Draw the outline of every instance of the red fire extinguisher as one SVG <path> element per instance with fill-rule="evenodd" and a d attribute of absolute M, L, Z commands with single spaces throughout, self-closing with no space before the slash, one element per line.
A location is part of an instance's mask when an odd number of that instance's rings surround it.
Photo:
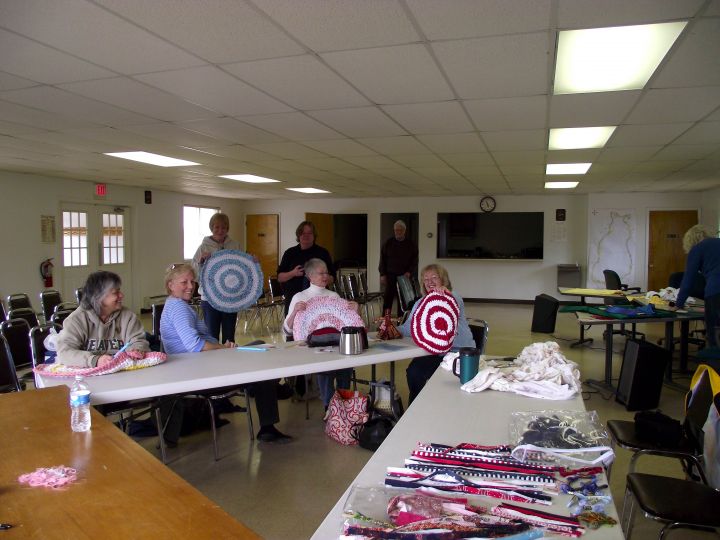
<path fill-rule="evenodd" d="M 48 258 L 43 261 L 40 265 L 40 273 L 42 278 L 44 282 L 44 287 L 48 288 L 53 286 L 53 280 L 52 271 L 53 267 L 52 258 Z"/>

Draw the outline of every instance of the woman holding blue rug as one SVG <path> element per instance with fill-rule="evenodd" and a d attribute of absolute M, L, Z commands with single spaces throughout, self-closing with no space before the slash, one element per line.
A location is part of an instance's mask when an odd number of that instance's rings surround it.
<path fill-rule="evenodd" d="M 239 243 L 228 236 L 229 226 L 229 219 L 226 214 L 216 213 L 210 218 L 209 227 L 212 234 L 204 238 L 193 258 L 193 265 L 198 276 L 202 266 L 209 257 L 214 253 L 221 250 L 240 250 Z M 234 341 L 237 318 L 237 313 L 229 313 L 216 310 L 203 296 L 203 291 L 200 287 L 201 302 L 205 323 L 209 334 L 222 343 Z M 220 341 L 220 332 L 222 328 L 222 341 Z"/>

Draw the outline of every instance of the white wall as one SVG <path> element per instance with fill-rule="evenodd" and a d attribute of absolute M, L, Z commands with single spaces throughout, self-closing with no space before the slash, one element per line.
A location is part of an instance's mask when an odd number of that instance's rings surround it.
<path fill-rule="evenodd" d="M 587 197 L 582 195 L 544 195 L 540 196 L 497 196 L 497 211 L 545 211 L 545 245 L 543 261 L 498 261 L 442 260 L 450 274 L 454 289 L 465 297 L 475 298 L 532 299 L 542 291 L 553 295 L 556 291 L 557 263 L 578 263 L 583 265 L 586 257 L 587 217 Z M 297 224 L 304 220 L 305 212 L 354 213 L 368 213 L 368 266 L 369 287 L 376 289 L 379 285 L 379 277 L 376 270 L 379 262 L 380 239 L 391 236 L 393 231 L 380 231 L 380 214 L 390 212 L 419 212 L 419 237 L 420 267 L 436 261 L 436 213 L 453 211 L 462 212 L 479 211 L 479 197 L 410 198 L 324 199 L 307 198 L 300 201 L 250 201 L 243 204 L 244 211 L 250 214 L 276 213 L 280 215 L 280 252 L 296 244 L 294 233 Z M 550 241 L 551 227 L 555 217 L 555 210 L 561 208 L 567 211 L 567 241 L 556 242 Z M 318 244 L 322 245 L 322 232 L 320 230 Z M 433 233 L 433 238 L 427 238 L 427 233 Z"/>
<path fill-rule="evenodd" d="M 44 289 L 38 268 L 42 260 L 53 256 L 55 285 L 62 283 L 61 246 L 62 241 L 60 207 L 63 202 L 91 204 L 98 203 L 130 207 L 131 221 L 132 284 L 125 283 L 126 305 L 136 310 L 141 308 L 143 297 L 164 293 L 163 277 L 167 264 L 182 260 L 182 205 L 219 206 L 230 216 L 231 226 L 240 225 L 231 231 L 242 244 L 244 238 L 243 217 L 240 211 L 241 203 L 235 200 L 196 196 L 153 190 L 151 206 L 144 204 L 144 188 L 108 184 L 108 195 L 104 201 L 93 200 L 94 184 L 90 182 L 0 172 L 0 230 L 2 234 L 2 261 L 0 265 L 0 293 L 4 300 L 9 294 L 23 292 L 29 294 L 34 306 L 39 309 L 38 293 Z M 41 244 L 40 219 L 42 215 L 56 215 L 56 244 Z"/>
<path fill-rule="evenodd" d="M 637 250 L 635 257 L 638 266 L 638 275 L 642 276 L 640 283 L 628 285 L 639 286 L 647 291 L 647 267 L 649 214 L 650 210 L 700 210 L 700 222 L 716 230 L 718 225 L 718 212 L 720 203 L 718 194 L 719 190 L 714 192 L 688 193 L 675 192 L 669 193 L 616 193 L 590 194 L 588 200 L 589 214 L 595 209 L 635 209 L 637 217 Z M 587 253 L 584 264 L 587 265 Z"/>

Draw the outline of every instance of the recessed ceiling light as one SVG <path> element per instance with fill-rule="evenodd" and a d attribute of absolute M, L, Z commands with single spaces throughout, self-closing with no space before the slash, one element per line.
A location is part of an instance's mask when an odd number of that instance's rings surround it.
<path fill-rule="evenodd" d="M 592 163 L 563 163 L 559 164 L 546 164 L 546 175 L 582 174 L 585 174 L 590 167 Z"/>
<path fill-rule="evenodd" d="M 237 175 L 221 175 L 220 177 L 243 182 L 252 183 L 272 183 L 281 182 L 278 180 L 247 174 L 239 174 Z"/>
<path fill-rule="evenodd" d="M 309 194 L 330 193 L 329 191 L 319 189 L 310 187 L 305 187 L 307 188 L 285 188 L 285 189 L 297 192 Z"/>
<path fill-rule="evenodd" d="M 656 24 L 561 31 L 559 34 L 554 89 L 554 94 L 582 93 L 639 89 L 643 88 L 672 45 L 685 27 L 687 21 Z"/>
<path fill-rule="evenodd" d="M 564 182 L 558 181 L 551 181 L 549 182 L 545 182 L 544 187 L 547 189 L 568 189 L 575 188 L 579 182 L 575 181 L 568 181 Z"/>
<path fill-rule="evenodd" d="M 192 166 L 196 165 L 200 165 L 199 163 L 178 159 L 147 152 L 139 151 L 134 152 L 105 153 L 105 155 L 154 165 L 164 167 Z"/>
<path fill-rule="evenodd" d="M 553 150 L 578 149 L 591 148 L 601 148 L 605 145 L 617 126 L 602 126 L 600 127 L 566 128 L 551 128 L 550 131 L 548 149 Z"/>

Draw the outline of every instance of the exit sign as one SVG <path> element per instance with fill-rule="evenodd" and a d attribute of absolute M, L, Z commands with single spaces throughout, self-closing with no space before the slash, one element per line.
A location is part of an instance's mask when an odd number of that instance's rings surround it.
<path fill-rule="evenodd" d="M 107 188 L 106 184 L 102 183 L 97 183 L 99 184 L 95 184 L 95 198 L 105 198 L 107 194 Z"/>

